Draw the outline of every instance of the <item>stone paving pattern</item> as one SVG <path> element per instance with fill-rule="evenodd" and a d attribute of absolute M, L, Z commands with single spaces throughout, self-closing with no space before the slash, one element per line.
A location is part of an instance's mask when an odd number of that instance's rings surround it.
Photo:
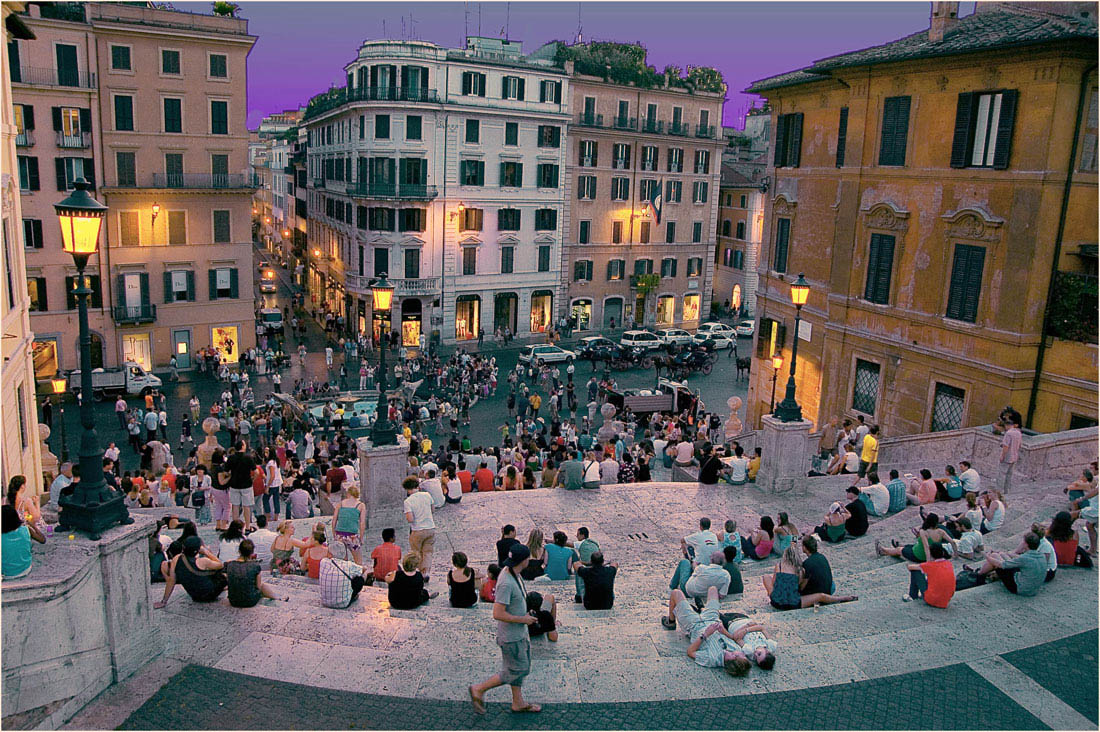
<path fill-rule="evenodd" d="M 1095 724 L 1099 722 L 1100 698 L 1097 681 L 1100 674 L 1098 667 L 1098 647 L 1100 636 L 1096 629 L 1081 634 L 1048 643 L 1039 648 L 1025 649 L 1003 654 L 1003 658 Z"/>

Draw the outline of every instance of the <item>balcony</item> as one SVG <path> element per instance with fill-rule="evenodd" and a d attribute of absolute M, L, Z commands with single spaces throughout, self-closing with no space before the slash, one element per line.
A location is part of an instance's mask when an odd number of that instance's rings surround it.
<path fill-rule="evenodd" d="M 360 87 L 348 90 L 346 94 L 346 101 L 400 101 L 423 102 L 439 102 L 437 90 L 420 87 Z"/>
<path fill-rule="evenodd" d="M 313 189 L 324 189 L 326 182 L 324 178 L 313 178 Z"/>
<path fill-rule="evenodd" d="M 664 122 L 659 120 L 646 118 L 642 120 L 641 132 L 657 134 L 662 134 L 664 130 Z"/>
<path fill-rule="evenodd" d="M 638 126 L 638 122 L 637 118 L 615 116 L 613 119 L 613 128 L 620 130 L 637 130 Z"/>
<path fill-rule="evenodd" d="M 68 68 L 62 69 L 21 66 L 17 69 L 13 68 L 11 82 L 37 86 L 55 86 L 92 89 L 97 87 L 96 77 L 94 73 L 83 72 Z"/>
<path fill-rule="evenodd" d="M 683 136 L 685 137 L 689 135 L 689 124 L 673 122 L 668 125 L 668 134 L 675 136 Z"/>
<path fill-rule="evenodd" d="M 156 305 L 152 304 L 143 304 L 136 306 L 130 306 L 120 305 L 114 307 L 114 319 L 117 325 L 129 325 L 153 322 L 156 320 Z"/>
<path fill-rule="evenodd" d="M 378 199 L 411 200 L 426 201 L 434 200 L 438 195 L 437 186 L 420 184 L 365 183 L 357 183 L 348 185 L 347 193 L 355 197 Z"/>
<path fill-rule="evenodd" d="M 29 147 L 34 146 L 35 142 L 34 130 L 26 130 L 15 135 L 15 143 L 17 147 Z"/>
<path fill-rule="evenodd" d="M 439 278 L 435 277 L 431 278 L 419 278 L 399 279 L 393 280 L 395 287 L 395 294 L 399 296 L 414 296 L 434 294 L 438 292 L 439 288 Z"/>
<path fill-rule="evenodd" d="M 222 190 L 259 188 L 258 178 L 249 174 L 161 174 L 157 173 L 152 175 L 152 188 L 187 189 Z"/>
<path fill-rule="evenodd" d="M 578 126 L 589 127 L 604 127 L 603 115 L 582 113 L 578 117 L 577 122 Z"/>
<path fill-rule="evenodd" d="M 56 141 L 57 147 L 64 149 L 85 149 L 90 147 L 91 137 L 90 132 L 84 132 L 73 135 L 67 135 L 60 131 L 56 132 Z"/>
<path fill-rule="evenodd" d="M 694 136 L 698 138 L 714 139 L 716 135 L 716 127 L 713 125 L 698 125 Z"/>

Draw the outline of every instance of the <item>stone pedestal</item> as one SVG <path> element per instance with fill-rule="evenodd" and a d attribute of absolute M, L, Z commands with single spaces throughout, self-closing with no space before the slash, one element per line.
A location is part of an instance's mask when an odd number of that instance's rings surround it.
<path fill-rule="evenodd" d="M 764 415 L 762 419 L 762 426 L 758 433 L 758 444 L 762 449 L 761 464 L 756 482 L 758 487 L 768 492 L 777 493 L 791 491 L 805 479 L 810 465 L 810 443 L 809 436 L 812 426 L 811 422 L 804 420 L 796 422 L 782 422 L 771 415 Z"/>
<path fill-rule="evenodd" d="M 384 447 L 374 447 L 368 437 L 357 439 L 361 498 L 368 510 L 368 516 L 384 514 L 403 513 L 403 502 L 406 495 L 401 483 L 406 476 L 408 449 L 408 443 L 403 436 L 397 435 L 398 444 Z"/>

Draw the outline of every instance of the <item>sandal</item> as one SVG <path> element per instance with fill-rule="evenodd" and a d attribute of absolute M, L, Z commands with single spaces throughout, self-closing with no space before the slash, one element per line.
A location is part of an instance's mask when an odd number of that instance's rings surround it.
<path fill-rule="evenodd" d="M 483 715 L 487 712 L 484 706 L 483 700 L 475 695 L 473 688 L 473 686 L 468 687 L 469 696 L 475 712 L 479 714 Z"/>
<path fill-rule="evenodd" d="M 667 630 L 676 630 L 676 619 L 671 619 L 666 616 L 662 616 L 661 621 L 662 626 Z"/>
<path fill-rule="evenodd" d="M 535 713 L 543 711 L 540 705 L 530 703 L 525 706 L 519 709 L 513 708 L 510 710 L 514 713 Z"/>

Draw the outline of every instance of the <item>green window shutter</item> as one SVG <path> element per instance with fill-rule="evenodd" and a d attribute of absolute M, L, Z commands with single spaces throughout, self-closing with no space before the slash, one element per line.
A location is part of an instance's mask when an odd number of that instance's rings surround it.
<path fill-rule="evenodd" d="M 210 302 L 218 299 L 217 286 L 217 274 L 216 270 L 212 269 L 208 271 L 209 297 Z M 120 277 L 119 283 L 120 293 L 123 291 L 122 281 Z"/>
<path fill-rule="evenodd" d="M 66 310 L 73 310 L 77 309 L 76 297 L 74 291 L 76 284 L 76 278 L 73 276 L 66 276 L 65 279 L 66 303 Z"/>
<path fill-rule="evenodd" d="M 970 92 L 965 92 L 958 95 L 955 124 L 950 156 L 950 168 L 965 168 L 968 164 L 968 152 L 970 148 L 973 129 L 974 106 L 975 94 Z"/>
<path fill-rule="evenodd" d="M 174 296 L 172 285 L 172 273 L 169 271 L 163 271 L 164 303 L 169 304 L 174 302 Z"/>
<path fill-rule="evenodd" d="M 95 176 L 94 158 L 83 158 L 83 175 L 87 182 L 90 190 L 94 191 L 96 187 Z"/>
<path fill-rule="evenodd" d="M 67 190 L 66 177 L 65 162 L 65 158 L 55 158 L 55 175 L 57 190 L 62 192 Z"/>
<path fill-rule="evenodd" d="M 238 282 L 238 269 L 233 267 L 230 271 L 230 296 L 235 299 L 239 297 Z"/>
<path fill-rule="evenodd" d="M 62 130 L 62 118 L 61 107 L 55 106 L 51 108 L 52 115 L 53 129 L 58 132 Z"/>
<path fill-rule="evenodd" d="M 187 293 L 188 301 L 195 302 L 195 279 L 193 271 L 187 271 L 186 276 Z"/>
<path fill-rule="evenodd" d="M 790 220 L 785 218 L 777 219 L 776 230 L 775 250 L 774 255 L 773 268 L 776 272 L 783 273 L 787 271 L 788 250 L 790 227 Z"/>
<path fill-rule="evenodd" d="M 956 247 L 951 277 L 946 317 L 975 323 L 980 297 L 985 255 L 985 248 L 976 246 L 958 244 Z"/>
<path fill-rule="evenodd" d="M 525 97 L 525 79 L 519 77 L 518 82 L 518 101 L 524 101 Z"/>
<path fill-rule="evenodd" d="M 761 318 L 759 322 L 759 328 L 757 329 L 756 354 L 757 358 L 762 359 L 768 357 L 770 354 L 765 353 L 767 345 L 770 341 L 771 329 L 773 325 L 773 321 L 767 318 Z"/>
<path fill-rule="evenodd" d="M 838 138 L 836 154 L 836 167 L 841 169 L 844 165 L 846 148 L 846 134 L 847 130 L 849 109 L 846 107 L 840 109 L 840 116 L 838 128 Z"/>
<path fill-rule="evenodd" d="M 871 235 L 868 263 L 868 269 L 864 300 L 878 304 L 889 304 L 889 298 L 893 259 L 895 244 L 895 237 L 876 233 Z"/>
<path fill-rule="evenodd" d="M 787 165 L 790 167 L 799 167 L 800 163 L 801 143 L 803 120 L 803 112 L 790 115 L 791 120 L 788 135 Z"/>
<path fill-rule="evenodd" d="M 141 301 L 144 306 L 150 304 L 149 274 L 145 272 L 141 272 L 139 275 L 140 291 Z"/>
<path fill-rule="evenodd" d="M 90 307 L 95 308 L 102 308 L 102 290 L 100 278 L 98 275 L 88 275 L 88 281 L 89 287 L 92 291 L 90 298 Z"/>
<path fill-rule="evenodd" d="M 35 126 L 34 109 L 33 105 L 26 104 L 22 105 L 23 109 L 24 127 L 28 130 L 34 130 Z"/>
<path fill-rule="evenodd" d="M 470 95 L 472 86 L 472 72 L 463 72 L 462 79 L 462 95 Z"/>
<path fill-rule="evenodd" d="M 92 128 L 91 113 L 91 108 L 79 108 L 79 118 L 82 132 L 86 133 L 90 133 Z"/>
<path fill-rule="evenodd" d="M 884 99 L 883 125 L 880 143 L 879 165 L 888 166 L 901 166 L 905 165 L 910 106 L 910 96 L 899 96 Z"/>
<path fill-rule="evenodd" d="M 1001 170 L 1008 169 L 1018 96 L 1017 90 L 1003 90 L 1000 115 L 996 132 L 996 146 L 992 168 Z"/>

